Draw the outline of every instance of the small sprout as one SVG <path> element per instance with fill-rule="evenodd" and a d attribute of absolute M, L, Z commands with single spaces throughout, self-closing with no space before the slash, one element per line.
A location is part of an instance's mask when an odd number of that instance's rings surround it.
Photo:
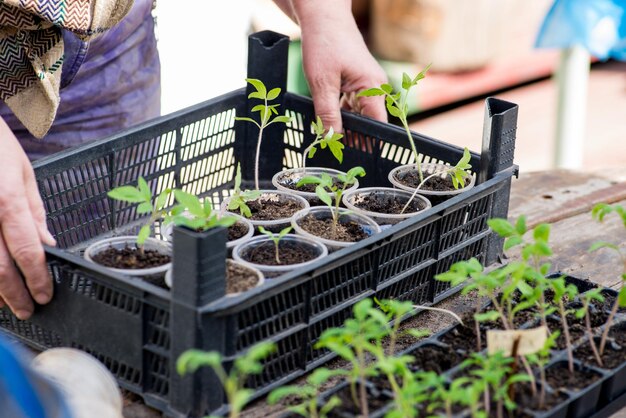
<path fill-rule="evenodd" d="M 192 230 L 205 231 L 217 227 L 229 227 L 237 222 L 237 218 L 233 216 L 227 216 L 219 217 L 219 213 L 215 212 L 209 199 L 205 197 L 204 201 L 192 194 L 179 190 L 174 190 L 174 195 L 178 204 L 171 212 L 168 220 L 179 226 L 184 226 Z"/>
<path fill-rule="evenodd" d="M 243 217 L 250 218 L 252 214 L 247 202 L 257 199 L 261 194 L 261 192 L 257 190 L 252 190 L 241 191 L 241 180 L 242 178 L 240 165 L 238 163 L 237 167 L 233 193 L 229 201 L 227 208 L 232 211 L 237 210 Z"/>
<path fill-rule="evenodd" d="M 266 230 L 263 226 L 259 226 L 258 228 L 260 232 L 269 237 L 273 241 L 275 248 L 275 259 L 277 264 L 281 264 L 279 256 L 279 245 L 282 238 L 286 235 L 292 230 L 291 225 L 281 230 L 278 234 L 274 234 L 273 232 Z"/>
<path fill-rule="evenodd" d="M 263 367 L 262 361 L 276 350 L 276 345 L 271 342 L 262 342 L 251 347 L 246 353 L 235 360 L 228 374 L 222 364 L 224 360 L 219 352 L 214 351 L 208 352 L 193 349 L 185 352 L 177 359 L 176 368 L 181 376 L 189 373 L 193 373 L 201 367 L 211 367 L 220 382 L 225 393 L 229 406 L 229 418 L 238 418 L 243 409 L 251 399 L 255 390 L 244 388 L 249 376 L 261 374 Z"/>
<path fill-rule="evenodd" d="M 306 168 L 306 158 L 312 158 L 315 154 L 318 146 L 322 149 L 328 147 L 332 154 L 340 164 L 343 160 L 343 154 L 344 144 L 340 141 L 343 135 L 334 131 L 331 126 L 326 133 L 321 119 L 318 115 L 315 121 L 311 123 L 311 127 L 316 136 L 314 140 L 304 151 L 302 155 L 303 167 Z"/>
<path fill-rule="evenodd" d="M 115 200 L 131 203 L 139 203 L 137 210 L 137 214 L 150 214 L 148 221 L 141 227 L 137 237 L 137 247 L 143 252 L 143 245 L 150 234 L 153 223 L 166 215 L 164 208 L 167 202 L 167 199 L 172 190 L 166 189 L 159 194 L 153 202 L 153 198 L 152 193 L 146 181 L 143 177 L 139 177 L 137 187 L 127 185 L 118 187 L 111 190 L 106 195 Z"/>
<path fill-rule="evenodd" d="M 276 99 L 281 92 L 281 88 L 274 88 L 268 91 L 264 83 L 260 80 L 249 78 L 245 80 L 257 90 L 248 95 L 248 99 L 259 99 L 263 101 L 263 104 L 258 104 L 252 108 L 252 112 L 259 112 L 259 123 L 255 119 L 248 117 L 235 117 L 235 120 L 241 121 L 245 121 L 255 124 L 259 129 L 259 133 L 257 141 L 255 164 L 255 189 L 259 191 L 259 166 L 262 137 L 264 129 L 274 123 L 282 123 L 286 124 L 291 122 L 294 118 L 284 115 L 278 115 L 277 108 L 280 104 L 268 104 L 268 102 Z"/>
<path fill-rule="evenodd" d="M 558 311 L 560 315 L 563 332 L 565 337 L 568 362 L 568 367 L 570 374 L 574 374 L 574 363 L 572 349 L 572 342 L 569 330 L 569 326 L 567 320 L 567 315 L 571 312 L 565 308 L 565 301 L 567 300 L 572 301 L 578 294 L 578 289 L 572 284 L 567 284 L 564 277 L 558 278 L 550 281 L 551 287 L 554 293 L 553 301 L 558 307 Z"/>
<path fill-rule="evenodd" d="M 579 295 L 579 299 L 582 300 L 582 307 L 576 310 L 575 315 L 577 319 L 585 318 L 585 327 L 590 346 L 596 361 L 601 368 L 603 365 L 593 334 L 589 312 L 589 307 L 593 301 L 604 302 L 605 298 L 602 294 L 602 288 L 595 288 Z"/>
<path fill-rule="evenodd" d="M 298 187 L 305 184 L 316 184 L 315 193 L 321 201 L 329 207 L 332 217 L 332 232 L 333 238 L 336 234 L 339 217 L 339 207 L 343 194 L 348 187 L 356 183 L 356 176 L 362 177 L 365 176 L 365 171 L 362 167 L 358 166 L 351 169 L 345 174 L 341 174 L 337 175 L 337 179 L 342 183 L 341 187 L 337 186 L 330 175 L 323 173 L 319 176 L 306 176 L 300 179 L 297 185 Z M 333 196 L 331 198 L 331 192 Z"/>

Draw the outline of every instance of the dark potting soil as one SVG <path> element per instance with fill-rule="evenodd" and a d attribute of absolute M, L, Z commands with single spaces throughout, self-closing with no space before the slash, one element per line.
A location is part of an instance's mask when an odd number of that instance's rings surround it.
<path fill-rule="evenodd" d="M 308 215 L 298 221 L 298 224 L 306 231 L 319 237 L 337 241 L 350 242 L 356 242 L 368 238 L 369 236 L 358 223 L 353 221 L 343 222 L 339 221 L 334 234 L 332 228 L 333 223 L 331 218 L 323 219 L 318 219 L 314 216 Z"/>
<path fill-rule="evenodd" d="M 94 262 L 107 267 L 122 269 L 144 269 L 161 266 L 171 261 L 171 256 L 162 254 L 155 250 L 149 250 L 145 249 L 142 251 L 134 247 L 126 247 L 122 249 L 118 249 L 111 247 L 94 255 L 92 258 Z"/>
<path fill-rule="evenodd" d="M 560 331 L 560 334 L 556 341 L 556 345 L 559 350 L 565 349 L 567 347 L 565 334 L 563 330 L 562 324 L 560 318 L 556 316 L 547 316 L 547 322 L 550 332 Z M 585 328 L 582 324 L 578 323 L 572 323 L 568 320 L 568 325 L 572 345 L 574 343 L 585 335 Z"/>
<path fill-rule="evenodd" d="M 252 215 L 250 219 L 262 221 L 263 220 L 271 220 L 282 219 L 291 217 L 294 213 L 303 208 L 298 202 L 291 200 L 279 200 L 268 198 L 259 198 L 247 203 L 251 211 Z"/>
<path fill-rule="evenodd" d="M 567 362 L 562 362 L 550 367 L 546 371 L 546 378 L 547 382 L 553 390 L 565 389 L 574 390 L 574 391 L 583 389 L 599 379 L 601 375 L 594 371 L 587 369 L 579 369 L 575 368 L 573 374 L 569 373 Z"/>
<path fill-rule="evenodd" d="M 233 263 L 227 263 L 226 293 L 231 294 L 245 291 L 256 286 L 258 282 L 258 277 L 253 270 L 247 268 L 241 265 Z"/>
<path fill-rule="evenodd" d="M 282 265 L 289 265 L 301 263 L 309 261 L 317 257 L 318 253 L 312 248 L 308 244 L 304 244 L 291 241 L 280 241 L 279 246 L 279 257 L 280 263 L 276 262 L 275 246 L 273 242 L 267 242 L 257 247 L 242 255 L 243 258 L 252 263 L 271 266 Z"/>
<path fill-rule="evenodd" d="M 458 364 L 463 360 L 452 348 L 427 345 L 428 346 L 423 346 L 410 353 L 415 359 L 411 366 L 411 369 L 436 372 L 440 374 L 452 368 Z"/>
<path fill-rule="evenodd" d="M 426 181 L 421 187 L 420 190 L 433 191 L 452 191 L 456 190 L 449 175 L 444 177 L 434 176 Z M 401 174 L 400 176 L 397 172 L 395 175 L 396 180 L 409 187 L 416 188 L 419 186 L 420 182 L 419 174 L 417 170 L 411 170 Z M 433 173 L 423 172 L 424 178 Z M 469 183 L 467 177 L 464 181 L 463 187 Z"/>
<path fill-rule="evenodd" d="M 406 211 L 402 212 L 407 202 L 407 199 L 402 199 L 396 196 L 372 195 L 363 195 L 358 202 L 355 202 L 355 206 L 363 210 L 376 213 L 391 214 L 414 213 L 424 209 L 426 205 L 422 200 L 414 199 L 411 202 Z"/>
<path fill-rule="evenodd" d="M 248 231 L 248 225 L 247 225 L 242 222 L 236 222 L 236 223 L 227 228 L 228 236 L 228 241 L 233 241 L 238 239 L 244 236 Z"/>
<path fill-rule="evenodd" d="M 341 402 L 339 406 L 332 410 L 328 417 L 339 417 L 343 415 L 360 416 L 361 410 L 360 404 L 355 406 L 349 384 L 347 386 L 336 393 Z M 386 406 L 390 401 L 391 399 L 376 388 L 371 386 L 367 386 L 367 401 L 370 414 L 375 411 Z M 359 383 L 356 386 L 357 401 L 360 402 L 359 393 Z"/>
<path fill-rule="evenodd" d="M 315 191 L 317 184 L 305 184 L 297 187 L 297 184 L 301 178 L 294 179 L 290 178 L 281 179 L 280 184 L 289 189 L 302 192 L 306 192 L 315 193 Z M 333 186 L 339 188 L 343 187 L 343 182 L 342 182 L 335 178 L 333 178 Z M 328 188 L 325 189 L 330 192 Z"/>
<path fill-rule="evenodd" d="M 477 342 L 476 333 L 474 329 L 473 323 L 466 322 L 466 326 L 459 325 L 449 332 L 442 336 L 441 341 L 442 342 L 460 351 L 468 352 L 475 352 L 477 348 Z M 486 348 L 486 337 L 481 334 L 481 349 Z"/>
<path fill-rule="evenodd" d="M 523 382 L 525 383 L 519 383 L 515 385 L 515 393 L 514 395 L 516 404 L 518 409 L 527 408 L 536 411 L 549 411 L 561 403 L 566 401 L 569 397 L 567 395 L 561 392 L 546 392 L 543 405 L 539 404 L 540 398 L 539 394 L 540 388 L 537 389 L 537 394 L 533 394 L 531 387 L 529 383 Z"/>

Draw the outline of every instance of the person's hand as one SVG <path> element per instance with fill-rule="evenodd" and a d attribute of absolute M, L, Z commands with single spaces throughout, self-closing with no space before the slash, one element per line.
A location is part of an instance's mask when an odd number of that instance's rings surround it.
<path fill-rule="evenodd" d="M 350 0 L 317 0 L 315 1 L 292 1 L 292 9 L 301 27 L 302 40 L 303 65 L 313 99 L 316 114 L 320 116 L 327 129 L 332 126 L 335 131 L 342 131 L 340 108 L 359 112 L 364 115 L 383 121 L 388 120 L 383 97 L 356 97 L 357 93 L 365 89 L 379 86 L 387 81 L 385 73 L 369 52 L 351 14 Z M 341 93 L 343 97 L 340 104 Z"/>
<path fill-rule="evenodd" d="M 0 117 L 0 140 L 2 144 L 2 152 L 0 152 L 0 167 L 3 167 L 3 175 L 0 184 L 0 306 L 7 304 L 19 319 L 28 319 L 34 310 L 33 299 L 38 303 L 45 304 L 51 299 L 53 290 L 52 282 L 48 272 L 42 243 L 55 246 L 55 240 L 47 229 L 45 212 L 30 162 L 16 138 L 4 121 Z"/>

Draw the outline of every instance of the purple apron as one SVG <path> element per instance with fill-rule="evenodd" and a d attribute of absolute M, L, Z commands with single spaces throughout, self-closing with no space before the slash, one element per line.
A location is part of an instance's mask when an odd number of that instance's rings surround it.
<path fill-rule="evenodd" d="M 154 31 L 154 22 L 151 14 L 152 0 L 136 0 L 131 11 L 119 24 L 101 36 L 89 42 L 83 42 L 70 32 L 64 31 L 65 58 L 63 63 L 60 95 L 61 99 L 54 124 L 46 136 L 41 140 L 34 138 L 15 117 L 6 105 L 0 101 L 0 115 L 13 131 L 31 160 L 37 159 L 70 147 L 107 136 L 144 121 L 160 115 L 160 65 Z"/>

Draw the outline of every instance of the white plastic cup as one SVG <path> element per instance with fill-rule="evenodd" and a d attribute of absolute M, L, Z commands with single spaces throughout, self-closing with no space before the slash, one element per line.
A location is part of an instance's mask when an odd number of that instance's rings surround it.
<path fill-rule="evenodd" d="M 402 221 L 418 214 L 432 207 L 430 201 L 425 197 L 418 194 L 414 195 L 411 201 L 420 201 L 425 207 L 418 211 L 411 211 L 411 208 L 407 208 L 407 212 L 400 214 L 391 214 L 375 212 L 362 209 L 356 205 L 365 196 L 388 195 L 398 199 L 405 205 L 411 198 L 413 193 L 401 189 L 382 187 L 372 187 L 353 190 L 345 193 L 342 198 L 342 202 L 348 209 L 366 216 L 372 219 L 380 226 L 387 225 L 394 225 Z"/>
<path fill-rule="evenodd" d="M 447 191 L 441 191 L 419 190 L 418 194 L 428 197 L 433 205 L 464 192 L 469 190 L 475 186 L 475 176 L 467 172 L 466 180 L 469 177 L 470 183 L 459 189 Z M 407 186 L 398 180 L 397 176 L 412 171 L 417 171 L 417 164 L 408 164 L 399 166 L 391 170 L 388 175 L 388 179 L 392 183 L 394 187 L 411 192 L 415 191 L 414 187 Z M 449 174 L 444 174 L 444 170 L 450 169 L 452 167 L 441 164 L 426 163 L 421 165 L 422 171 L 424 178 L 438 171 L 442 172 L 440 177 L 446 176 Z"/>
<path fill-rule="evenodd" d="M 93 256 L 111 247 L 117 249 L 122 249 L 126 247 L 136 248 L 137 236 L 119 236 L 100 240 L 88 246 L 85 250 L 83 255 L 85 259 L 94 263 L 100 265 L 93 260 Z M 171 262 L 159 266 L 143 269 L 121 269 L 104 266 L 115 272 L 131 276 L 146 276 L 163 277 L 168 269 L 171 267 Z M 172 256 L 172 248 L 170 243 L 152 237 L 148 237 L 143 246 L 145 250 L 155 250 L 162 254 Z"/>
<path fill-rule="evenodd" d="M 292 189 L 284 185 L 285 180 L 289 180 L 296 183 L 305 176 L 319 176 L 323 173 L 325 173 L 336 179 L 339 174 L 345 175 L 346 173 L 338 170 L 322 167 L 309 167 L 305 168 L 296 168 L 284 170 L 275 174 L 272 179 L 272 184 L 279 190 L 288 191 L 296 194 L 306 199 L 312 207 L 321 203 L 315 192 L 308 192 Z M 355 179 L 355 183 L 345 191 L 349 191 L 357 189 L 359 185 L 358 180 Z"/>
<path fill-rule="evenodd" d="M 226 212 L 221 216 L 233 216 L 237 218 L 237 223 L 241 222 L 247 226 L 248 230 L 245 235 L 235 240 L 227 241 L 226 245 L 228 249 L 231 249 L 238 244 L 249 239 L 254 235 L 255 231 L 253 224 L 246 218 L 238 214 L 230 212 Z M 174 225 L 173 223 L 168 223 L 163 229 L 162 237 L 164 241 L 172 242 L 172 237 L 173 233 Z"/>

